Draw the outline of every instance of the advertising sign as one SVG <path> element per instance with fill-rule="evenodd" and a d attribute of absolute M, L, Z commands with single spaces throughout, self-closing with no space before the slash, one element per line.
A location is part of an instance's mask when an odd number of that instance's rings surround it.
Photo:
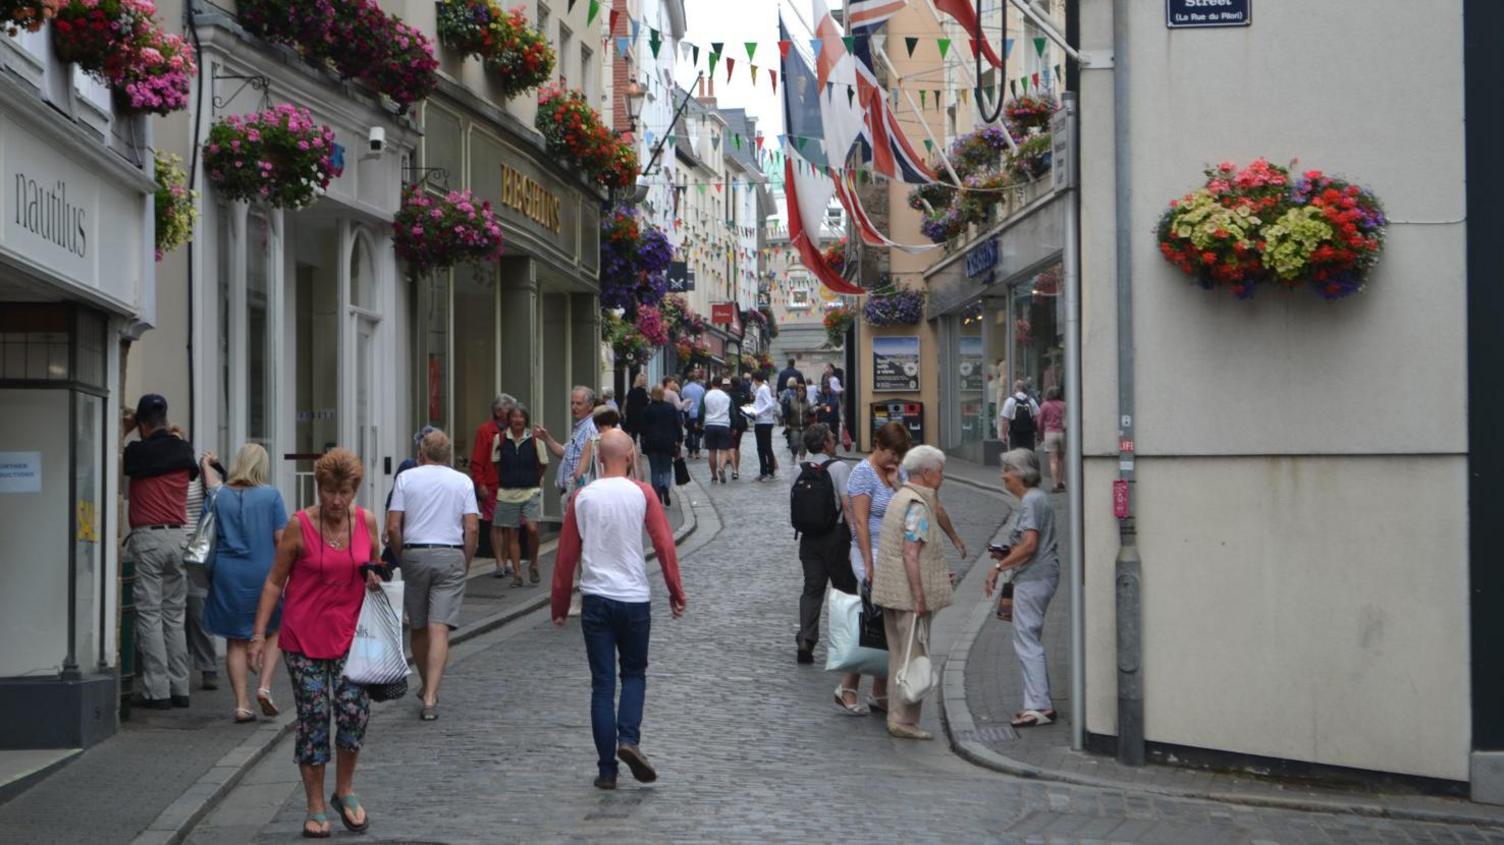
<path fill-rule="evenodd" d="M 983 350 L 982 336 L 977 335 L 963 335 L 959 337 L 958 390 L 965 392 L 979 392 L 984 389 L 986 372 Z"/>
<path fill-rule="evenodd" d="M 873 338 L 872 365 L 874 391 L 918 391 L 920 386 L 920 346 L 918 336 L 879 336 Z"/>
<path fill-rule="evenodd" d="M 695 287 L 695 274 L 688 266 L 687 261 L 672 261 L 670 266 L 667 278 L 668 291 L 672 293 L 684 293 L 693 291 Z"/>
<path fill-rule="evenodd" d="M 713 303 L 711 307 L 711 321 L 716 324 L 729 325 L 735 322 L 736 318 L 736 308 L 735 303 L 727 302 L 721 303 Z"/>

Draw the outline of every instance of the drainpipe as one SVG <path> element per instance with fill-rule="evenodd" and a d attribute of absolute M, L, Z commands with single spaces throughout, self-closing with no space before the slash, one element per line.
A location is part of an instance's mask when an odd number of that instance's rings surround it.
<path fill-rule="evenodd" d="M 1132 242 L 1136 234 L 1132 225 L 1132 160 L 1129 129 L 1129 0 L 1113 0 L 1114 105 L 1116 226 L 1117 345 L 1119 437 L 1119 480 L 1115 483 L 1114 498 L 1120 529 L 1120 547 L 1115 561 L 1118 761 L 1127 766 L 1141 766 L 1145 763 L 1141 635 L 1141 563 L 1136 544 L 1136 530 L 1133 512 L 1134 462 L 1134 342 L 1132 313 Z"/>

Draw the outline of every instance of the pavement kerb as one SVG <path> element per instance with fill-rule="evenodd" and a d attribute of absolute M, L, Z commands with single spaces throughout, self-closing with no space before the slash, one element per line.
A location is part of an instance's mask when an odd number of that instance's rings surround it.
<path fill-rule="evenodd" d="M 274 723 L 261 725 L 237 747 L 226 754 L 133 839 L 132 845 L 177 845 L 294 727 L 295 719 L 289 711 Z M 535 596 L 514 607 L 480 619 L 455 631 L 451 637 L 451 645 L 457 645 L 492 631 L 548 605 L 550 598 L 548 591 L 539 591 Z M 683 524 L 674 532 L 674 542 L 677 547 L 697 529 L 699 519 L 686 494 Z M 470 579 L 489 576 L 490 570 L 483 569 L 469 574 Z M 539 549 L 548 552 L 557 541 L 550 541 Z M 691 481 L 694 491 L 704 497 L 697 482 Z M 657 555 L 649 550 L 647 558 L 654 561 Z"/>
<path fill-rule="evenodd" d="M 1203 800 L 1262 808 L 1386 818 L 1393 820 L 1500 827 L 1501 821 L 1496 813 L 1433 810 L 1360 801 L 1347 802 L 1310 797 L 1281 796 L 1178 788 L 1118 781 L 1045 768 L 1000 754 L 975 739 L 976 724 L 966 700 L 966 675 L 970 649 L 992 612 L 990 602 L 978 602 L 970 618 L 959 632 L 947 655 L 941 678 L 941 721 L 952 750 L 959 756 L 973 764 L 1015 777 L 1052 781 L 1121 792 L 1151 794 L 1172 798 Z M 964 479 L 947 477 L 947 483 L 955 482 L 981 490 L 989 488 Z"/>

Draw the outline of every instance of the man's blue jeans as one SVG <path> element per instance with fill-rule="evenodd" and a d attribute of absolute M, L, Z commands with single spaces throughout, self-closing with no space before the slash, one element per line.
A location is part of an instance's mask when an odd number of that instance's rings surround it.
<path fill-rule="evenodd" d="M 616 776 L 617 770 L 616 750 L 618 742 L 633 745 L 639 744 L 644 698 L 651 616 L 650 602 L 628 603 L 588 594 L 582 597 L 581 621 L 592 678 L 591 717 L 600 775 Z M 621 696 L 619 706 L 616 700 L 616 666 L 618 653 L 620 657 Z"/>

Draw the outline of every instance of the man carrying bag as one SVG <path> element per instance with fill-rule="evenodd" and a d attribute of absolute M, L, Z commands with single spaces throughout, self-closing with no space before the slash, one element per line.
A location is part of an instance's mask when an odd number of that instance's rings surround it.
<path fill-rule="evenodd" d="M 803 438 L 810 460 L 801 464 L 790 494 L 792 524 L 799 538 L 799 555 L 804 574 L 804 585 L 800 600 L 796 659 L 799 664 L 813 663 L 813 650 L 819 636 L 819 619 L 828 584 L 843 593 L 856 597 L 857 585 L 849 563 L 850 531 L 844 516 L 844 502 L 851 465 L 833 458 L 836 438 L 827 425 L 816 423 L 805 430 Z"/>

